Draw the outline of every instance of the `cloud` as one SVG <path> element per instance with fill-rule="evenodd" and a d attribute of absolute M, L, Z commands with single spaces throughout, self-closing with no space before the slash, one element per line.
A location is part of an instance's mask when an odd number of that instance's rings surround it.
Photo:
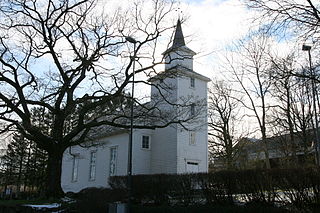
<path fill-rule="evenodd" d="M 200 39 L 199 39 L 203 44 L 209 48 L 219 46 L 219 44 L 229 42 L 246 34 L 249 28 L 249 24 L 250 12 L 237 0 L 230 0 L 221 2 L 216 0 L 208 0 L 195 4 L 190 4 L 189 8 L 190 14 L 190 22 L 191 30 L 198 32 Z"/>
<path fill-rule="evenodd" d="M 197 54 L 194 59 L 194 70 L 197 72 L 210 78 L 221 75 L 220 70 L 221 57 L 226 51 L 226 45 L 230 45 L 234 41 L 246 35 L 250 28 L 250 18 L 254 15 L 238 0 L 184 0 L 179 3 L 180 11 L 176 11 L 176 17 L 170 17 L 171 23 L 173 26 L 182 12 L 182 17 L 187 17 L 182 24 L 182 28 L 185 38 L 188 47 L 197 52 Z M 161 53 L 164 52 L 169 41 L 170 36 L 173 32 L 173 30 L 161 36 L 158 50 L 156 56 L 161 58 Z M 144 94 L 150 91 L 143 86 L 136 85 L 137 94 Z"/>
<path fill-rule="evenodd" d="M 199 54 L 195 57 L 194 70 L 209 77 L 213 77 L 213 71 L 218 54 L 225 51 L 225 46 L 246 35 L 250 28 L 251 17 L 253 16 L 253 12 L 249 11 L 239 0 L 204 0 L 200 1 L 186 0 L 181 3 L 181 9 L 183 14 L 189 18 L 182 27 L 189 47 Z"/>

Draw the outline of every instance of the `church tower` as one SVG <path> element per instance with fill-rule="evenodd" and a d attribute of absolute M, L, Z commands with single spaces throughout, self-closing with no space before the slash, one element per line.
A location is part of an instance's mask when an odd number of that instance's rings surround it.
<path fill-rule="evenodd" d="M 177 173 L 200 172 L 208 172 L 208 157 L 207 102 L 207 83 L 211 80 L 193 70 L 193 56 L 197 54 L 186 46 L 180 20 L 178 20 L 175 30 L 172 46 L 163 53 L 165 60 L 165 71 L 159 74 L 151 80 L 152 84 L 151 95 L 151 102 L 155 102 L 160 103 L 161 109 L 165 112 L 174 112 L 178 115 L 180 119 L 185 119 L 184 127 L 178 124 L 173 124 L 165 128 L 157 129 L 154 132 L 152 144 L 151 165 L 152 173 Z M 167 99 L 162 103 L 158 100 Z"/>

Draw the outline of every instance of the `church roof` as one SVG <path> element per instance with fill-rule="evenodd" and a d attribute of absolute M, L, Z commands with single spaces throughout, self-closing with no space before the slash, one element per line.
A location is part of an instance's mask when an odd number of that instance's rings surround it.
<path fill-rule="evenodd" d="M 170 68 L 169 70 L 163 71 L 159 73 L 155 76 L 148 79 L 149 82 L 153 82 L 158 80 L 167 78 L 168 77 L 174 77 L 182 75 L 183 76 L 187 76 L 194 77 L 207 82 L 211 81 L 211 79 L 192 70 L 180 65 L 176 65 L 176 66 Z M 178 71 L 180 72 L 177 72 Z"/>
<path fill-rule="evenodd" d="M 183 31 L 182 33 L 181 22 L 179 18 L 176 26 L 176 29 L 173 42 L 172 48 L 174 48 L 181 47 L 186 45 L 184 40 Z"/>
<path fill-rule="evenodd" d="M 184 41 L 184 36 L 182 30 L 181 23 L 180 19 L 178 19 L 176 27 L 175 34 L 173 39 L 173 43 L 172 46 L 163 53 L 162 54 L 164 55 L 170 52 L 175 51 L 178 49 L 183 51 L 188 52 L 193 55 L 197 54 L 196 53 L 186 46 L 185 39 Z"/>

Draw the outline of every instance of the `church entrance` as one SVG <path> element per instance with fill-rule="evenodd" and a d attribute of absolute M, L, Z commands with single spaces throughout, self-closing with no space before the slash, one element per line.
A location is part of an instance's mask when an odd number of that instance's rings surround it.
<path fill-rule="evenodd" d="M 198 173 L 199 171 L 199 167 L 198 163 L 194 162 L 187 162 L 186 170 L 188 170 L 185 172 L 190 173 Z"/>

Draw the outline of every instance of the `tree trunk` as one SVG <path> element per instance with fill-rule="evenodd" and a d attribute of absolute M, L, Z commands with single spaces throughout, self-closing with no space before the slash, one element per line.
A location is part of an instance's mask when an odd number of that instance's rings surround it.
<path fill-rule="evenodd" d="M 262 139 L 265 156 L 265 161 L 266 167 L 267 169 L 271 169 L 270 159 L 268 146 L 266 134 L 265 128 L 264 126 L 260 129 L 262 129 Z"/>
<path fill-rule="evenodd" d="M 267 139 L 263 139 L 263 143 L 265 156 L 265 161 L 266 167 L 267 169 L 271 169 L 270 159 L 268 147 L 266 140 Z"/>
<path fill-rule="evenodd" d="M 47 176 L 46 193 L 46 197 L 49 198 L 59 198 L 64 194 L 61 187 L 61 177 L 62 167 L 61 169 L 62 163 L 63 151 L 51 151 L 49 152 L 48 153 L 48 159 Z"/>
<path fill-rule="evenodd" d="M 16 184 L 17 191 L 16 192 L 16 198 L 19 198 L 20 196 L 20 192 L 21 184 L 22 174 L 23 160 L 24 156 L 20 156 L 19 163 L 19 167 L 18 176 Z"/>

